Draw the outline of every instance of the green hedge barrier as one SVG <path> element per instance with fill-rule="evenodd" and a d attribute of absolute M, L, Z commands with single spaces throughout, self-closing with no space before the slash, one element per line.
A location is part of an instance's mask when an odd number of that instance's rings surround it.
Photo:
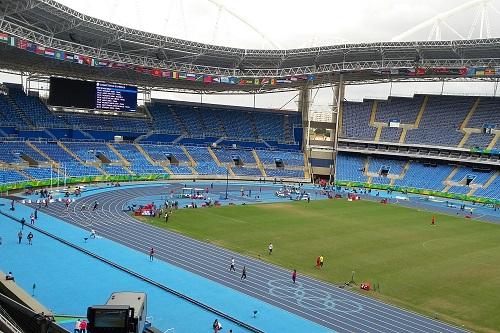
<path fill-rule="evenodd" d="M 498 200 L 486 198 L 481 197 L 469 196 L 462 194 L 455 194 L 436 191 L 414 188 L 403 187 L 378 184 L 371 184 L 360 182 L 338 181 L 334 184 L 338 186 L 351 187 L 356 187 L 373 189 L 384 190 L 390 190 L 398 192 L 403 192 L 405 191 L 409 193 L 429 196 L 433 196 L 464 201 L 469 201 L 483 204 L 500 205 L 500 201 Z"/>
<path fill-rule="evenodd" d="M 144 181 L 165 180 L 171 177 L 167 174 L 150 174 L 146 175 L 126 175 L 90 176 L 80 177 L 66 178 L 66 185 L 81 183 L 104 182 L 117 182 L 140 181 Z M 35 180 L 16 183 L 2 184 L 0 186 L 0 191 L 3 192 L 22 189 L 40 187 L 55 186 L 65 185 L 64 179 L 58 179 L 54 178 L 51 180 Z"/>

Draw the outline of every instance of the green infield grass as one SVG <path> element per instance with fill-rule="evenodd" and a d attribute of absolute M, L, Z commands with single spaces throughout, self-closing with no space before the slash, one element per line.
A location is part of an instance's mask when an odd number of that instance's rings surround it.
<path fill-rule="evenodd" d="M 500 225 L 402 207 L 365 201 L 349 202 L 345 200 L 328 200 L 322 201 L 281 203 L 197 209 L 176 210 L 166 224 L 163 219 L 140 217 L 142 221 L 166 228 L 203 241 L 209 242 L 254 258 L 258 258 L 289 269 L 298 269 L 298 281 L 303 274 L 337 284 L 350 280 L 352 271 L 356 272 L 355 279 L 357 283 L 370 282 L 380 286 L 380 292 L 367 292 L 355 290 L 392 304 L 470 329 L 477 332 L 500 332 Z M 318 255 L 323 255 L 326 260 L 322 270 L 314 267 Z M 273 254 L 268 256 L 267 247 L 271 241 L 274 247 Z M 432 216 L 436 217 L 436 226 L 431 226 Z M 252 274 L 249 266 L 248 275 Z"/>

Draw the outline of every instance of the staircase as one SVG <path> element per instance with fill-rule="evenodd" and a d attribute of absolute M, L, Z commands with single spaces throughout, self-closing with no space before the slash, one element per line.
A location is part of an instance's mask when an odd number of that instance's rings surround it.
<path fill-rule="evenodd" d="M 252 153 L 257 165 L 257 166 L 261 173 L 263 177 L 267 177 L 267 175 L 265 171 L 265 169 L 258 155 L 255 150 L 252 150 Z"/>
<path fill-rule="evenodd" d="M 65 146 L 62 142 L 58 141 L 57 140 L 57 145 L 61 148 L 67 153 L 74 158 L 80 163 L 83 165 L 87 165 L 89 164 L 84 162 L 86 161 L 81 160 L 77 155 Z M 90 165 L 94 166 L 97 169 L 104 175 L 108 175 L 109 174 L 96 163 L 91 163 Z"/>
<path fill-rule="evenodd" d="M 490 186 L 496 178 L 500 175 L 500 171 L 496 171 L 488 180 L 483 186 L 479 187 L 471 188 L 467 195 L 470 196 L 471 196 L 480 188 L 486 188 Z"/>
<path fill-rule="evenodd" d="M 231 165 L 228 162 L 228 164 L 224 166 L 227 168 L 229 175 L 234 176 L 232 177 L 236 176 L 236 175 L 232 169 Z"/>
<path fill-rule="evenodd" d="M 252 113 L 248 114 L 248 115 L 251 126 L 251 128 L 254 138 L 258 139 L 259 138 L 259 134 L 256 123 L 255 119 L 255 115 Z M 286 133 L 286 124 L 285 126 L 285 135 Z"/>
<path fill-rule="evenodd" d="M 208 150 L 211 156 L 218 166 L 223 166 L 223 165 L 220 160 L 219 160 L 217 156 L 210 147 L 207 147 Z"/>
<path fill-rule="evenodd" d="M 410 167 L 411 164 L 410 161 L 407 161 L 401 172 L 397 177 L 391 178 L 389 185 L 392 186 L 394 185 L 396 179 L 403 179 L 406 175 L 407 172 Z"/>
<path fill-rule="evenodd" d="M 293 128 L 292 130 L 290 123 L 289 125 L 289 121 L 288 117 L 282 117 L 284 118 L 283 122 L 285 138 L 285 142 L 292 142 L 294 141 L 293 132 Z"/>
<path fill-rule="evenodd" d="M 57 137 L 51 132 L 47 129 L 42 130 L 53 139 L 56 140 L 57 140 Z"/>
<path fill-rule="evenodd" d="M 383 126 L 378 125 L 380 126 L 377 126 L 377 130 L 375 135 L 374 142 L 379 142 L 381 135 L 383 127 Z"/>
<path fill-rule="evenodd" d="M 29 141 L 25 141 L 26 144 L 32 149 L 42 156 L 47 160 L 53 165 L 57 165 L 57 162 L 52 159 L 43 151 L 34 145 Z"/>
<path fill-rule="evenodd" d="M 498 131 L 495 131 L 495 135 L 491 142 L 490 143 L 487 148 L 489 150 L 494 148 L 496 144 L 500 137 L 500 130 L 496 130 Z"/>
<path fill-rule="evenodd" d="M 95 140 L 95 138 L 89 133 L 77 127 L 74 129 L 79 132 L 85 137 L 91 140 Z"/>
<path fill-rule="evenodd" d="M 191 166 L 196 166 L 197 164 L 196 162 L 193 158 L 189 153 L 187 149 L 183 146 L 181 146 L 181 148 L 185 154 L 188 158 L 190 162 Z M 194 170 L 196 173 L 196 174 L 198 173 Z"/>
<path fill-rule="evenodd" d="M 150 137 L 150 136 L 154 134 L 154 132 L 155 131 L 151 130 L 146 133 L 139 136 L 132 142 L 136 143 L 140 143 L 138 142 L 145 140 Z"/>
<path fill-rule="evenodd" d="M 478 97 L 473 105 L 462 123 L 459 130 L 463 132 L 478 106 L 480 102 L 480 98 Z"/>
<path fill-rule="evenodd" d="M 134 174 L 130 168 L 131 167 L 129 167 L 131 163 L 127 160 L 124 157 L 111 143 L 106 143 L 106 144 L 110 150 L 114 152 L 118 157 L 121 162 L 121 166 L 131 175 L 133 175 Z"/>
<path fill-rule="evenodd" d="M 175 120 L 181 129 L 184 134 L 189 134 L 188 128 L 186 124 L 182 118 L 177 113 L 174 108 L 170 108 L 170 110 Z"/>
<path fill-rule="evenodd" d="M 20 168 L 16 168 L 16 171 L 24 176 L 28 179 L 31 180 L 35 180 L 35 178 L 34 178 L 28 174 L 22 169 Z"/>
<path fill-rule="evenodd" d="M 136 148 L 146 159 L 150 164 L 154 165 L 158 165 L 158 163 L 152 159 L 148 153 L 146 152 L 142 146 L 136 143 L 133 144 Z"/>
<path fill-rule="evenodd" d="M 9 95 L 5 95 L 6 99 L 7 102 L 24 122 L 31 127 L 34 127 L 34 125 L 32 121 Z"/>
<path fill-rule="evenodd" d="M 453 185 L 451 184 L 451 180 L 455 174 L 459 171 L 460 168 L 458 167 L 454 167 L 454 168 L 448 176 L 444 181 L 445 186 L 446 185 L 443 191 L 443 192 L 447 193 L 448 191 Z"/>

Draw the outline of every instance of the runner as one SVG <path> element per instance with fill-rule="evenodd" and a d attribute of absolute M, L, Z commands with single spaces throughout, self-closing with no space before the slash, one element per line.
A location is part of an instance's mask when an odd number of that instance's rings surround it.
<path fill-rule="evenodd" d="M 273 250 L 273 246 L 272 243 L 269 243 L 268 249 L 269 253 L 269 255 L 271 255 Z"/>
<path fill-rule="evenodd" d="M 318 256 L 316 260 L 316 268 L 318 268 L 319 270 L 320 266 L 320 256 Z"/>
<path fill-rule="evenodd" d="M 324 263 L 324 258 L 322 255 L 319 257 L 320 263 L 320 268 L 322 268 Z"/>
<path fill-rule="evenodd" d="M 295 268 L 292 273 L 292 280 L 295 285 L 297 273 Z"/>
<path fill-rule="evenodd" d="M 93 229 L 91 229 L 91 232 L 89 238 L 91 238 L 95 239 L 96 237 L 96 231 Z"/>
<path fill-rule="evenodd" d="M 155 252 L 153 248 L 151 248 L 149 252 L 149 260 L 152 261 L 153 261 Z"/>
<path fill-rule="evenodd" d="M 95 211 L 98 207 L 98 203 L 99 202 L 95 201 L 93 207 L 93 211 Z"/>
<path fill-rule="evenodd" d="M 228 270 L 236 272 L 235 267 L 235 262 L 234 258 L 231 258 L 230 269 Z"/>
<path fill-rule="evenodd" d="M 245 280 L 247 276 L 246 273 L 246 266 L 243 266 L 242 274 L 240 279 L 243 280 Z"/>

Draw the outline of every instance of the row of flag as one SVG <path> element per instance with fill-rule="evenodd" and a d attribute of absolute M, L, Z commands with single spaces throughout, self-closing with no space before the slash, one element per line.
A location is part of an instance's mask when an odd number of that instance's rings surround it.
<path fill-rule="evenodd" d="M 269 85 L 290 84 L 304 81 L 314 81 L 317 77 L 313 74 L 298 75 L 278 78 L 249 78 L 230 76 L 221 76 L 192 73 L 137 66 L 129 64 L 119 63 L 70 53 L 42 46 L 24 39 L 18 38 L 4 33 L 0 33 L 0 42 L 23 50 L 50 58 L 95 67 L 105 68 L 130 69 L 143 74 L 169 79 L 199 82 L 208 84 L 215 83 L 235 85 L 251 85 L 262 86 Z M 374 74 L 382 75 L 405 76 L 413 77 L 418 76 L 430 76 L 434 75 L 443 76 L 449 75 L 456 76 L 476 77 L 485 76 L 500 76 L 500 67 L 479 67 L 471 67 L 449 68 L 445 67 L 427 68 L 422 67 L 410 68 L 392 68 L 373 70 Z"/>
<path fill-rule="evenodd" d="M 209 84 L 213 83 L 217 83 L 235 85 L 254 85 L 258 86 L 284 84 L 289 84 L 304 81 L 314 81 L 316 77 L 312 74 L 299 75 L 280 78 L 246 78 L 231 76 L 221 76 L 191 73 L 179 71 L 166 70 L 157 68 L 152 68 L 114 62 L 70 53 L 63 51 L 45 47 L 24 39 L 18 38 L 4 33 L 0 33 L 0 43 L 5 43 L 10 46 L 14 47 L 50 58 L 94 67 L 105 68 L 130 69 L 140 73 L 168 79 L 179 80 L 184 80 Z"/>
<path fill-rule="evenodd" d="M 456 68 L 440 67 L 430 68 L 419 67 L 415 68 L 392 68 L 376 70 L 372 71 L 376 74 L 382 75 L 405 76 L 413 77 L 418 76 L 444 76 L 448 75 L 457 76 L 473 77 L 484 76 L 500 76 L 500 67 L 462 67 Z"/>

